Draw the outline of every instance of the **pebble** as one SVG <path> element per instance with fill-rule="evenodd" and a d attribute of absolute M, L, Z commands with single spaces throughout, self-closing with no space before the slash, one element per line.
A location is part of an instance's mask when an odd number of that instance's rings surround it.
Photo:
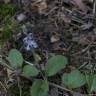
<path fill-rule="evenodd" d="M 52 35 L 50 39 L 52 44 L 53 43 L 54 43 L 60 40 L 60 38 L 58 34 L 53 34 L 55 35 Z"/>
<path fill-rule="evenodd" d="M 21 14 L 18 14 L 16 18 L 18 22 L 19 21 L 20 22 L 26 19 L 26 17 L 23 13 L 19 13 Z"/>

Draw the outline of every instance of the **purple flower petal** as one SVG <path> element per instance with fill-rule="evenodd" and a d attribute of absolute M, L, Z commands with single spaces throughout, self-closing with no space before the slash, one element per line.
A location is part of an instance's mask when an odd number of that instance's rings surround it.
<path fill-rule="evenodd" d="M 33 35 L 34 34 L 30 33 L 23 39 L 24 47 L 27 51 L 28 51 L 35 48 L 38 48 L 38 44 L 36 42 L 33 37 Z"/>

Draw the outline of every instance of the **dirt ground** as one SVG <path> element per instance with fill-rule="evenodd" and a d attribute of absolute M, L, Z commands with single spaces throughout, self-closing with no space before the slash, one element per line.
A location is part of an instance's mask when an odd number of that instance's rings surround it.
<path fill-rule="evenodd" d="M 39 64 L 40 66 L 37 65 L 38 69 L 41 66 L 43 69 L 44 64 L 48 59 L 48 57 L 56 55 L 63 55 L 67 57 L 69 62 L 69 66 L 65 70 L 65 71 L 70 72 L 71 70 L 78 69 L 82 72 L 89 72 L 96 73 L 96 21 L 96 1 L 94 0 L 2 0 L 0 1 L 1 5 L 0 6 L 5 3 L 6 4 L 11 4 L 16 6 L 16 11 L 12 13 L 11 14 L 8 19 L 8 21 L 10 17 L 12 21 L 14 18 L 16 22 L 19 26 L 17 30 L 17 25 L 12 27 L 12 34 L 7 34 L 8 32 L 4 35 L 2 32 L 2 25 L 3 27 L 5 23 L 6 24 L 7 17 L 5 16 L 4 18 L 4 14 L 0 16 L 0 40 L 3 46 L 0 45 L 1 49 L 1 53 L 0 54 L 4 59 L 6 54 L 7 55 L 9 50 L 12 48 L 16 48 L 17 49 L 22 53 L 25 60 L 35 62 L 32 58 L 33 57 L 33 53 L 27 48 L 29 47 L 24 47 L 24 43 L 23 41 L 26 36 L 30 33 L 32 33 L 34 42 L 35 42 L 32 47 L 35 51 L 38 56 L 39 60 Z M 50 84 L 49 96 L 88 96 L 82 94 L 88 94 L 86 90 L 86 87 L 81 87 L 83 88 L 76 89 L 74 95 L 71 95 L 69 91 L 63 89 L 60 84 L 61 82 L 60 75 L 61 77 L 62 72 L 54 76 L 49 78 L 49 82 L 53 82 L 58 85 Z M 9 89 L 7 93 L 6 88 L 0 92 L 0 96 L 19 96 L 18 89 L 16 83 L 12 83 L 15 81 L 15 76 L 9 78 L 5 76 L 11 73 L 6 73 L 6 68 L 1 65 L 0 68 L 0 82 L 3 82 L 6 87 L 10 86 L 10 90 L 12 90 L 12 95 L 11 95 Z M 29 93 L 29 88 L 32 83 L 30 80 L 26 80 L 26 78 L 22 77 L 21 78 L 21 84 L 25 93 L 21 96 L 30 96 Z M 2 89 L 2 87 L 0 84 L 0 89 Z M 11 86 L 12 84 L 15 86 Z M 92 95 L 92 96 L 96 96 L 96 95 Z M 14 25 L 13 22 L 12 25 Z M 37 77 L 40 78 L 40 76 Z M 8 14 L 11 12 L 7 13 Z"/>

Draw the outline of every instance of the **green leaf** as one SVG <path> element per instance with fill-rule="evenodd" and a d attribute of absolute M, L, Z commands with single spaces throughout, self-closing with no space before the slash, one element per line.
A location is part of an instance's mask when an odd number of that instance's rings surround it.
<path fill-rule="evenodd" d="M 33 65 L 26 65 L 25 67 L 24 65 L 23 72 L 22 74 L 26 77 L 37 76 L 39 72 L 35 66 Z"/>
<path fill-rule="evenodd" d="M 89 74 L 91 75 L 86 75 L 86 79 L 88 91 L 90 94 L 93 90 L 94 91 L 96 92 L 96 75 L 95 75 Z"/>
<path fill-rule="evenodd" d="M 65 68 L 68 63 L 68 62 L 67 58 L 61 55 L 56 55 L 58 56 L 51 57 L 48 61 L 45 66 L 45 72 L 47 76 L 52 76 L 59 72 L 61 69 Z"/>
<path fill-rule="evenodd" d="M 47 80 L 36 80 L 33 84 L 31 88 L 31 96 L 48 96 L 48 92 L 49 88 Z"/>
<path fill-rule="evenodd" d="M 75 70 L 70 73 L 64 73 L 62 79 L 63 84 L 69 88 L 77 88 L 82 86 L 86 83 L 85 76 L 84 75 L 79 72 L 81 71 Z"/>
<path fill-rule="evenodd" d="M 17 68 L 22 66 L 23 62 L 23 57 L 21 53 L 16 49 L 12 49 L 9 53 L 8 57 L 7 58 L 10 64 L 13 68 Z"/>

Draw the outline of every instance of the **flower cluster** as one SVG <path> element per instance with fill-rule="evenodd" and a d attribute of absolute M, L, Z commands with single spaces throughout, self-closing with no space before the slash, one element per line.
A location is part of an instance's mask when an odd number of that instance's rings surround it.
<path fill-rule="evenodd" d="M 38 45 L 35 40 L 32 33 L 28 33 L 30 34 L 26 34 L 28 35 L 23 39 L 24 49 L 28 51 L 32 50 L 30 49 L 38 48 Z"/>

